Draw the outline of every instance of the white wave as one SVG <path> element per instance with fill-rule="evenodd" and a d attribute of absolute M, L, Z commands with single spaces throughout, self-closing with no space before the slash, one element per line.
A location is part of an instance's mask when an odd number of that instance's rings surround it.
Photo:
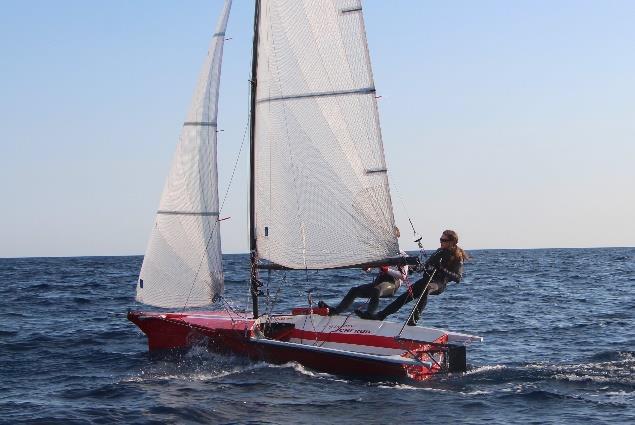
<path fill-rule="evenodd" d="M 411 391 L 424 391 L 441 393 L 452 392 L 446 389 L 426 386 L 414 386 L 406 384 L 401 383 L 397 384 L 385 384 L 383 383 L 376 386 L 377 388 L 386 389 L 393 389 Z"/>
<path fill-rule="evenodd" d="M 493 393 L 493 391 L 477 390 L 473 391 L 465 392 L 457 392 L 460 394 L 469 396 L 480 395 L 488 395 Z"/>
<path fill-rule="evenodd" d="M 249 363 L 241 365 L 237 365 L 230 368 L 218 368 L 218 365 L 214 366 L 209 365 L 209 370 L 204 370 L 207 368 L 206 361 L 196 366 L 195 370 L 189 370 L 181 372 L 170 370 L 161 370 L 161 366 L 155 369 L 147 370 L 141 370 L 138 375 L 124 378 L 119 382 L 142 382 L 175 381 L 200 382 L 217 380 L 231 375 L 235 375 L 260 369 L 271 367 L 271 365 L 265 362 Z M 170 369 L 179 368 L 178 364 L 174 365 L 169 365 Z"/>
<path fill-rule="evenodd" d="M 558 380 L 563 380 L 573 382 L 589 382 L 610 384 L 615 383 L 631 384 L 635 382 L 632 378 L 624 376 L 598 375 L 594 375 L 575 373 L 561 373 L 554 375 L 554 378 Z"/>
<path fill-rule="evenodd" d="M 390 384 L 388 383 L 381 383 L 376 386 L 378 388 L 387 389 L 408 390 L 423 390 L 426 388 L 422 387 L 419 387 L 401 383 Z"/>
<path fill-rule="evenodd" d="M 557 374 L 553 377 L 558 380 L 563 380 L 573 382 L 585 382 L 589 381 L 597 383 L 609 383 L 615 381 L 609 377 L 603 376 L 581 375 L 577 375 L 573 373 L 567 374 Z"/>
<path fill-rule="evenodd" d="M 627 362 L 621 361 L 592 362 L 588 363 L 575 363 L 557 364 L 541 363 L 527 364 L 523 367 L 530 369 L 537 369 L 565 373 L 569 372 L 573 373 L 578 372 L 604 373 L 611 372 L 631 372 L 634 370 L 632 365 Z"/>
<path fill-rule="evenodd" d="M 290 362 L 280 365 L 269 365 L 273 367 L 284 368 L 292 368 L 297 372 L 303 375 L 313 378 L 323 379 L 327 379 L 334 382 L 338 382 L 349 383 L 349 381 L 337 376 L 323 372 L 318 372 L 314 370 L 309 369 L 296 362 Z"/>
<path fill-rule="evenodd" d="M 619 391 L 607 392 L 606 395 L 609 396 L 626 396 L 635 395 L 635 390 L 633 391 Z"/>
<path fill-rule="evenodd" d="M 377 385 L 377 388 L 387 389 L 391 389 L 407 391 L 424 391 L 436 393 L 445 393 L 458 394 L 464 396 L 472 396 L 485 395 L 492 394 L 492 391 L 479 390 L 467 391 L 459 391 L 454 389 L 442 388 L 431 386 L 416 386 L 400 383 L 398 384 L 381 384 Z"/>
<path fill-rule="evenodd" d="M 465 372 L 464 375 L 472 375 L 490 372 L 493 371 L 498 371 L 507 369 L 508 367 L 504 365 L 498 364 L 496 365 L 491 365 L 481 366 L 471 370 Z"/>

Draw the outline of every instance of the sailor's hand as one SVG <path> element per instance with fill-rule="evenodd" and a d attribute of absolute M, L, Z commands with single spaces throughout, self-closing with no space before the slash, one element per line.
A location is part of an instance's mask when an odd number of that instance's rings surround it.
<path fill-rule="evenodd" d="M 438 259 L 431 258 L 424 264 L 423 269 L 429 271 L 434 269 L 438 269 L 440 266 Z"/>
<path fill-rule="evenodd" d="M 433 264 L 429 263 L 425 265 L 425 271 L 430 272 L 435 272 L 439 270 L 440 269 L 440 265 L 438 264 Z"/>
<path fill-rule="evenodd" d="M 438 269 L 443 261 L 443 257 L 441 252 L 442 251 L 438 250 L 426 261 L 425 267 L 426 265 L 426 269 L 429 267 L 433 267 Z"/>

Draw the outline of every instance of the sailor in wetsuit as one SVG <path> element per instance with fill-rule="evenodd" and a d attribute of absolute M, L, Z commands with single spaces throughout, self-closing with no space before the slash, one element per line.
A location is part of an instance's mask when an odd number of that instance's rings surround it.
<path fill-rule="evenodd" d="M 366 311 L 373 314 L 379 303 L 379 298 L 387 297 L 391 297 L 399 288 L 408 275 L 408 265 L 404 265 L 397 268 L 385 266 L 380 267 L 380 271 L 377 277 L 370 283 L 353 287 L 336 307 L 332 307 L 321 300 L 317 305 L 322 308 L 329 308 L 329 315 L 335 315 L 347 310 L 356 298 L 361 297 L 368 297 L 369 301 Z M 400 255 L 407 257 L 406 252 L 400 251 Z"/>
<path fill-rule="evenodd" d="M 408 323 L 411 326 L 415 325 L 427 303 L 428 294 L 437 295 L 443 293 L 449 281 L 459 283 L 462 277 L 463 269 L 463 262 L 470 257 L 458 245 L 458 234 L 452 230 L 445 230 L 440 239 L 441 247 L 434 252 L 422 267 L 423 276 L 411 286 L 410 290 L 405 292 L 380 312 L 376 314 L 356 310 L 356 314 L 364 319 L 383 320 L 388 316 L 396 312 L 407 303 L 414 299 L 417 300 L 423 294 Z"/>

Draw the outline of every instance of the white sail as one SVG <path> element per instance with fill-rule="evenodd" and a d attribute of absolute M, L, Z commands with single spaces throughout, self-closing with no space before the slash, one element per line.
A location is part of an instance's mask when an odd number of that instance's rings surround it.
<path fill-rule="evenodd" d="M 259 257 L 290 268 L 334 268 L 380 260 L 399 255 L 396 237 L 373 80 L 360 0 L 262 0 L 260 13 L 255 124 L 255 225 Z"/>
<path fill-rule="evenodd" d="M 224 286 L 221 256 L 217 167 L 216 159 L 217 109 L 221 66 L 225 32 L 232 0 L 226 0 L 208 51 L 208 55 L 203 67 L 187 118 L 184 123 L 169 175 L 165 184 L 156 218 L 144 259 L 137 288 L 137 301 L 155 306 L 166 307 L 191 307 L 209 305 L 215 296 L 221 294 Z"/>

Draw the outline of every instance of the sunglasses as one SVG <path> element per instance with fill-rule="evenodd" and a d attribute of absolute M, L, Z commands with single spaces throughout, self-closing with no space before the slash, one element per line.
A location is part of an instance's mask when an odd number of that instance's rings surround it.
<path fill-rule="evenodd" d="M 446 242 L 451 242 L 451 239 L 440 238 L 440 241 L 441 243 Z"/>

